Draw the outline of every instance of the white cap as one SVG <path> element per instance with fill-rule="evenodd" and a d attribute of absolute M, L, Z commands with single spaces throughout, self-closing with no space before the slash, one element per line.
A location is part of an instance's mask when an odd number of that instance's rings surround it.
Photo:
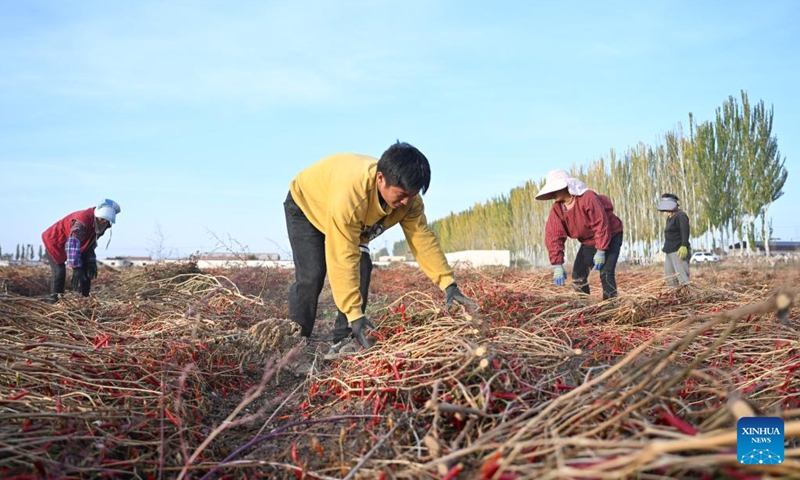
<path fill-rule="evenodd" d="M 95 217 L 104 219 L 108 221 L 112 224 L 116 223 L 115 222 L 116 214 L 120 213 L 121 209 L 118 203 L 109 199 L 105 199 L 99 203 L 95 209 Z"/>

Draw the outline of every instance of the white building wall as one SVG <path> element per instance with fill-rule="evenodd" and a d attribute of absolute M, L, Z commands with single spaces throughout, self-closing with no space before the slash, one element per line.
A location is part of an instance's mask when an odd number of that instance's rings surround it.
<path fill-rule="evenodd" d="M 208 260 L 198 259 L 196 262 L 198 268 L 202 269 L 211 268 L 232 268 L 253 267 L 276 268 L 294 268 L 294 263 L 290 260 Z"/>
<path fill-rule="evenodd" d="M 511 255 L 509 250 L 469 250 L 465 251 L 446 253 L 445 255 L 449 263 L 455 268 L 462 267 L 462 268 L 492 266 L 499 266 L 510 267 L 511 263 Z"/>

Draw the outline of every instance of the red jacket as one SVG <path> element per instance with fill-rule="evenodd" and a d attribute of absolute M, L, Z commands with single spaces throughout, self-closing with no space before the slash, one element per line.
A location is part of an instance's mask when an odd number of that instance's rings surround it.
<path fill-rule="evenodd" d="M 94 217 L 95 206 L 90 208 L 74 212 L 59 220 L 42 233 L 42 239 L 48 254 L 56 264 L 61 264 L 67 262 L 67 255 L 65 246 L 70 234 L 72 227 L 74 221 L 78 221 L 86 225 L 86 234 L 80 240 L 81 247 L 81 252 L 83 252 L 92 245 L 96 239 L 95 226 L 95 215 Z"/>
<path fill-rule="evenodd" d="M 606 250 L 613 236 L 623 231 L 622 221 L 613 212 L 613 204 L 607 196 L 598 194 L 591 190 L 587 190 L 583 195 L 575 196 L 575 204 L 572 209 L 566 211 L 562 202 L 554 202 L 546 224 L 545 239 L 551 265 L 561 265 L 564 261 L 564 247 L 566 238 L 575 238 L 582 244 L 595 247 L 599 250 Z"/>

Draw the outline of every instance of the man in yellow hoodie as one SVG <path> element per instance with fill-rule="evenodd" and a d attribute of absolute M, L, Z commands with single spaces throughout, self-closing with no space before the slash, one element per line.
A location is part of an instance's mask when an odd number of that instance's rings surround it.
<path fill-rule="evenodd" d="M 454 276 L 436 237 L 428 226 L 421 195 L 427 191 L 430 181 L 430 168 L 427 158 L 412 145 L 398 141 L 387 149 L 379 160 L 369 156 L 349 153 L 329 156 L 300 172 L 291 183 L 289 193 L 284 204 L 287 228 L 295 266 L 295 281 L 289 291 L 289 317 L 301 327 L 303 336 L 310 337 L 315 323 L 318 299 L 327 272 L 334 300 L 339 312 L 334 327 L 334 343 L 329 353 L 336 354 L 351 335 L 365 348 L 369 348 L 368 330 L 375 328 L 364 314 L 371 267 L 367 244 L 389 228 L 399 223 L 415 259 L 427 276 L 446 293 L 446 306 L 450 307 L 454 301 L 466 306 L 475 307 L 476 303 L 462 294 L 455 282 Z"/>

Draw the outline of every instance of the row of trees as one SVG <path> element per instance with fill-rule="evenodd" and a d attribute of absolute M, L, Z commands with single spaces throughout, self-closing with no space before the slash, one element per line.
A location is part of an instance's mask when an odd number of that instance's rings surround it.
<path fill-rule="evenodd" d="M 5 258 L 20 261 L 28 260 L 32 261 L 36 258 L 34 254 L 34 246 L 31 244 L 17 244 L 15 254 L 7 253 L 4 255 L 1 245 L 0 248 L 0 258 Z M 38 249 L 38 257 L 40 261 L 43 258 L 44 250 L 41 244 Z"/>
<path fill-rule="evenodd" d="M 615 212 L 623 221 L 625 228 L 624 250 L 628 256 L 651 259 L 661 250 L 665 216 L 655 209 L 659 196 L 668 192 L 678 195 L 691 220 L 692 242 L 695 247 L 712 248 L 725 247 L 737 239 L 753 247 L 759 239 L 767 246 L 770 233 L 768 210 L 771 204 L 780 197 L 788 174 L 773 134 L 773 109 L 766 107 L 763 100 L 752 106 L 745 91 L 738 99 L 732 96 L 718 109 L 713 120 L 697 123 L 690 113 L 688 134 L 680 127 L 663 135 L 656 145 L 639 144 L 619 154 L 615 150 L 586 166 L 572 166 L 571 174 L 585 182 L 593 191 L 610 196 L 615 205 Z M 549 263 L 544 241 L 545 225 L 552 201 L 535 201 L 534 196 L 544 186 L 544 180 L 532 181 L 466 211 L 449 215 L 430 224 L 446 251 L 499 248 L 510 250 L 515 258 L 541 264 Z M 568 242 L 568 254 L 573 258 L 578 242 Z M 395 251 L 403 249 L 405 241 L 395 244 Z"/>

